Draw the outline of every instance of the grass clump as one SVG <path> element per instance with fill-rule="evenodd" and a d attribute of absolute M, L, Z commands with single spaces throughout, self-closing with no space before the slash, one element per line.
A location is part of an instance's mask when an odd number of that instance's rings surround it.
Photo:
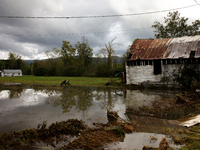
<path fill-rule="evenodd" d="M 175 144 L 183 145 L 184 146 L 179 149 L 182 150 L 187 150 L 196 149 L 200 149 L 200 125 L 195 125 L 197 126 L 192 126 L 188 128 L 176 129 L 165 129 L 165 131 L 163 131 L 172 137 Z"/>

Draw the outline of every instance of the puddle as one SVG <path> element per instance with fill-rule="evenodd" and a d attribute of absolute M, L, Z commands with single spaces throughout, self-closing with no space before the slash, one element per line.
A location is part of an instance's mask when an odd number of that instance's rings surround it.
<path fill-rule="evenodd" d="M 144 146 L 146 146 L 154 148 L 158 148 L 161 140 L 163 139 L 161 138 L 166 138 L 168 142 L 170 147 L 175 148 L 181 148 L 181 146 L 176 145 L 172 142 L 171 138 L 169 138 L 166 136 L 162 134 L 157 134 L 149 133 L 137 132 L 139 133 L 127 134 L 126 135 L 123 142 L 113 143 L 115 144 L 110 144 L 104 147 L 106 149 L 124 149 L 122 150 L 127 149 L 125 150 L 131 149 L 142 150 Z"/>
<path fill-rule="evenodd" d="M 124 119 L 136 121 L 140 125 L 133 134 L 127 134 L 123 142 L 110 146 L 125 149 L 133 148 L 140 149 L 141 145 L 148 144 L 157 145 L 165 135 L 159 134 L 162 127 L 176 127 L 178 123 L 174 120 L 164 117 L 157 118 L 133 115 L 133 110 L 137 110 L 139 106 L 150 106 L 152 101 L 158 100 L 162 100 L 173 97 L 178 93 L 172 91 L 128 90 L 122 89 L 116 90 L 108 88 L 80 87 L 69 87 L 58 90 L 49 90 L 45 89 L 41 90 L 33 89 L 20 89 L 4 90 L 0 91 L 0 132 L 20 131 L 21 130 L 31 128 L 35 128 L 44 121 L 47 121 L 48 126 L 52 123 L 70 119 L 74 119 L 83 120 L 88 127 L 93 127 L 93 122 L 107 123 L 107 109 L 117 111 L 120 117 Z M 152 136 L 156 136 L 157 140 L 151 143 L 150 138 Z M 181 118 L 179 114 L 176 118 L 177 119 Z"/>

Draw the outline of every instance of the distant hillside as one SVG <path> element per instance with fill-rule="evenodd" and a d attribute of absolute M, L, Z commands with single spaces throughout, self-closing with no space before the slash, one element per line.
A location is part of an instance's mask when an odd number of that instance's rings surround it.
<path fill-rule="evenodd" d="M 35 61 L 33 60 L 22 60 L 24 61 L 29 65 Z"/>
<path fill-rule="evenodd" d="M 36 60 L 24 60 L 28 65 L 29 63 L 29 65 L 35 61 Z M 122 57 L 118 57 L 118 62 L 119 64 L 122 63 L 123 60 Z M 94 57 L 93 57 L 94 60 L 98 58 Z M 105 58 L 101 58 L 102 62 L 104 59 Z M 42 60 L 37 60 L 40 61 Z M 43 60 L 45 60 L 44 58 Z"/>

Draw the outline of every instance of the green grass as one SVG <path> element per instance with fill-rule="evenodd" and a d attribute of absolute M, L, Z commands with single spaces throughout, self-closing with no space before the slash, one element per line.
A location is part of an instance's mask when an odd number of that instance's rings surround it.
<path fill-rule="evenodd" d="M 71 85 L 74 86 L 105 86 L 106 83 L 111 81 L 109 77 L 67 77 L 55 76 L 51 77 L 37 76 L 23 76 L 21 77 L 0 77 L 0 82 L 2 83 L 7 82 L 20 83 L 24 84 L 39 85 L 47 85 L 56 86 L 60 86 L 60 83 L 65 80 L 69 80 Z M 115 81 L 118 83 L 121 81 L 119 80 Z"/>

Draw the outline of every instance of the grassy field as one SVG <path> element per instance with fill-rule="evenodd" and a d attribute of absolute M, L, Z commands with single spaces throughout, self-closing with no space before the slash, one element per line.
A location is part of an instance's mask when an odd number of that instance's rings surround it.
<path fill-rule="evenodd" d="M 109 77 L 101 77 L 103 78 L 97 77 L 65 77 L 55 76 L 51 77 L 37 76 L 23 76 L 21 77 L 0 77 L 0 82 L 2 83 L 6 82 L 19 83 L 25 84 L 42 85 L 59 86 L 60 86 L 60 83 L 65 80 L 69 80 L 71 85 L 74 86 L 105 86 L 106 83 L 111 81 Z M 111 80 L 114 81 L 115 79 L 115 83 L 120 83 L 120 80 L 117 78 Z"/>

